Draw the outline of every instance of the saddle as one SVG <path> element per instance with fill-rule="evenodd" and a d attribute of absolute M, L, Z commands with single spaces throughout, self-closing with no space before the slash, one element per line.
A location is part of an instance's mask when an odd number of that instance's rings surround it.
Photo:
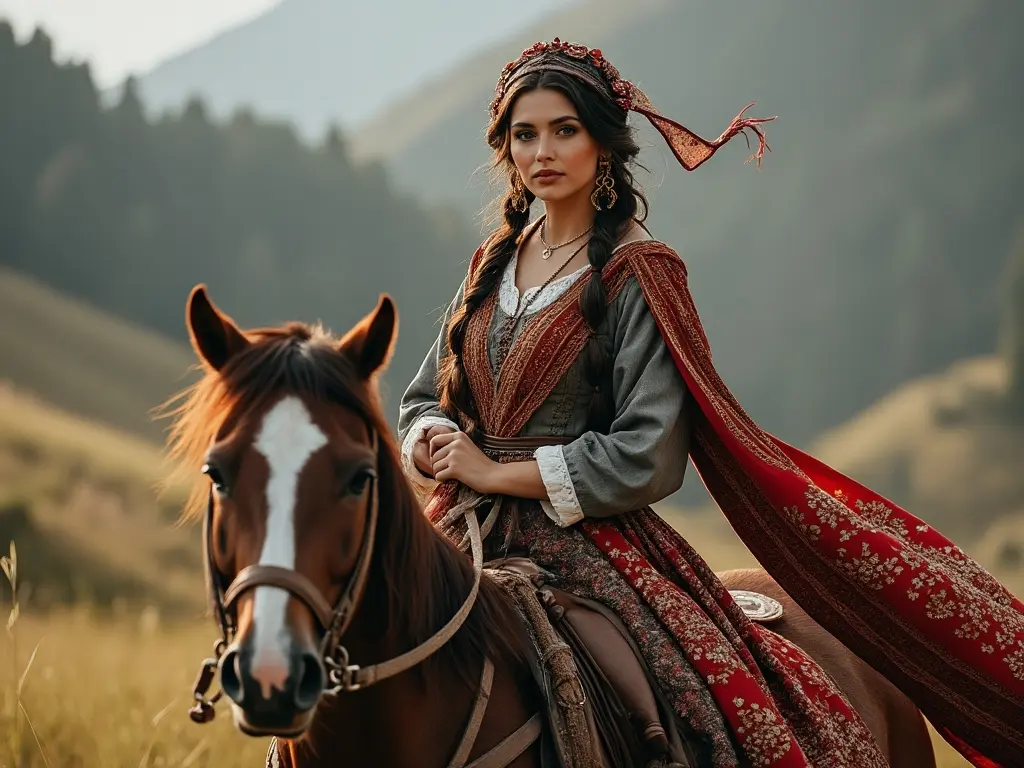
<path fill-rule="evenodd" d="M 708 763 L 708 745 L 669 706 L 633 638 L 619 617 L 601 604 L 554 587 L 554 577 L 526 557 L 509 557 L 485 563 L 485 572 L 504 590 L 525 620 L 533 643 L 533 672 L 547 703 L 548 738 L 544 768 L 695 768 Z M 782 606 L 770 598 L 754 593 L 733 590 L 733 597 L 751 619 L 768 623 L 782 617 Z"/>
<path fill-rule="evenodd" d="M 545 697 L 551 744 L 546 762 L 553 768 L 695 768 L 702 763 L 699 756 L 703 752 L 699 740 L 671 710 L 627 629 L 615 614 L 600 604 L 552 586 L 553 577 L 527 558 L 511 557 L 485 564 L 485 572 L 504 589 L 525 620 L 534 643 L 534 675 Z"/>

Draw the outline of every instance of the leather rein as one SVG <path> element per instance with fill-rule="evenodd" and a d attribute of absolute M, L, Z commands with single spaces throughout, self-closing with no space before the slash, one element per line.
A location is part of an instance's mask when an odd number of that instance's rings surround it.
<path fill-rule="evenodd" d="M 466 621 L 477 599 L 483 572 L 483 544 L 476 508 L 489 497 L 479 497 L 464 510 L 472 553 L 474 582 L 462 606 L 442 628 L 423 643 L 387 661 L 367 666 L 352 664 L 342 641 L 365 591 L 374 546 L 379 515 L 379 480 L 375 470 L 369 477 L 370 509 L 356 565 L 346 587 L 332 606 L 306 576 L 295 570 L 276 566 L 254 565 L 243 568 L 229 585 L 213 561 L 214 495 L 211 487 L 203 528 L 205 573 L 212 612 L 222 634 L 215 644 L 213 656 L 203 661 L 193 689 L 194 706 L 188 712 L 195 723 L 208 723 L 214 719 L 216 702 L 223 696 L 223 690 L 207 697 L 221 662 L 237 631 L 235 607 L 242 594 L 259 586 L 270 586 L 282 589 L 299 599 L 310 609 L 324 631 L 319 648 L 320 656 L 328 675 L 323 695 L 336 696 L 344 692 L 353 692 L 413 668 L 428 658 L 450 641 Z M 467 768 L 501 768 L 513 760 L 540 736 L 541 726 L 539 713 L 491 751 L 472 763 Z M 493 678 L 493 662 L 485 657 L 480 687 L 466 731 L 449 768 L 460 768 L 465 764 L 482 722 Z M 372 447 L 379 466 L 380 450 L 377 432 L 371 427 Z"/>

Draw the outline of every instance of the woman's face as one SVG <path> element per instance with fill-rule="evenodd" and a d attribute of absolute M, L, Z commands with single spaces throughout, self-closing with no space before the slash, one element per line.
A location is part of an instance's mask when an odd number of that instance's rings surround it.
<path fill-rule="evenodd" d="M 545 203 L 562 201 L 580 194 L 590 195 L 593 190 L 601 148 L 583 125 L 572 102 L 558 90 L 541 88 L 524 93 L 514 102 L 510 122 L 510 143 L 512 159 L 526 187 Z"/>

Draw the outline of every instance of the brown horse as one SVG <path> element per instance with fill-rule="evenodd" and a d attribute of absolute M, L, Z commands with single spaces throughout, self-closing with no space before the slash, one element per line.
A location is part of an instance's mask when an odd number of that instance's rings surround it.
<path fill-rule="evenodd" d="M 202 723 L 212 718 L 214 701 L 205 695 L 218 671 L 237 727 L 246 734 L 277 737 L 280 763 L 292 766 L 336 765 L 343 754 L 346 767 L 542 766 L 541 712 L 544 704 L 529 667 L 524 627 L 498 587 L 480 572 L 479 536 L 473 537 L 474 564 L 432 528 L 405 476 L 379 400 L 376 378 L 390 357 L 397 326 L 396 310 L 389 297 L 339 341 L 319 328 L 300 324 L 243 332 L 196 287 L 189 298 L 186 315 L 191 342 L 207 373 L 172 411 L 171 453 L 197 481 L 188 513 L 204 519 L 210 601 L 223 636 L 197 682 L 193 718 Z M 934 767 L 931 744 L 919 712 L 907 698 L 813 622 L 760 571 L 732 571 L 720 575 L 728 587 L 769 593 L 784 603 L 788 615 L 775 629 L 808 651 L 839 683 L 895 767 Z"/>

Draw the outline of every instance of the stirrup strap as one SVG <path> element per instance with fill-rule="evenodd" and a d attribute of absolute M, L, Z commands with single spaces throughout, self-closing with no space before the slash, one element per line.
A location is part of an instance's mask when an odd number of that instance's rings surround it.
<path fill-rule="evenodd" d="M 484 718 L 492 686 L 494 674 L 494 665 L 489 657 L 485 657 L 478 691 L 465 732 L 453 758 L 449 764 L 449 768 L 464 768 L 475 742 Z"/>
<path fill-rule="evenodd" d="M 466 767 L 469 768 L 504 768 L 518 757 L 540 737 L 543 728 L 541 714 L 537 712 L 530 720 L 487 753 Z"/>

